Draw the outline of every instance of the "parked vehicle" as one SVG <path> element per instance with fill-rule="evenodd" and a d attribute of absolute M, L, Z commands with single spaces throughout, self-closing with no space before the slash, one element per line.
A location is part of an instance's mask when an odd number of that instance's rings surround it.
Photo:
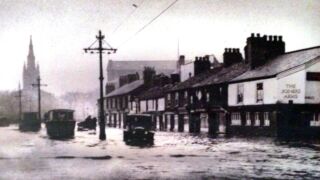
<path fill-rule="evenodd" d="M 123 133 L 123 137 L 125 142 L 153 142 L 154 138 L 154 131 L 151 130 L 152 126 L 152 119 L 150 115 L 140 114 L 135 114 L 133 115 L 127 115 L 126 118 L 126 127 Z"/>
<path fill-rule="evenodd" d="M 91 130 L 96 130 L 97 123 L 97 119 L 94 117 L 95 118 L 91 118 L 91 116 L 88 116 L 84 121 L 77 123 L 78 129 L 78 131 Z"/>
<path fill-rule="evenodd" d="M 0 127 L 5 127 L 10 125 L 10 123 L 9 119 L 8 119 L 5 117 L 0 117 Z"/>
<path fill-rule="evenodd" d="M 36 112 L 25 112 L 23 113 L 23 117 L 22 119 L 19 123 L 19 130 L 24 131 L 39 131 L 41 127 L 41 121 L 38 117 L 38 113 Z"/>
<path fill-rule="evenodd" d="M 49 111 L 48 111 L 45 116 L 45 122 L 48 136 L 51 138 L 56 139 L 64 139 L 73 138 L 74 136 L 75 123 L 76 123 L 73 116 L 74 110 L 66 109 L 54 109 Z"/>

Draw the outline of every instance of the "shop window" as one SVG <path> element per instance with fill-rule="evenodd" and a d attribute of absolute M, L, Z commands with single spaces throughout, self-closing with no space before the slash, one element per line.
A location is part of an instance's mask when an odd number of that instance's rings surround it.
<path fill-rule="evenodd" d="M 231 125 L 234 126 L 241 126 L 241 118 L 240 113 L 236 112 L 238 113 L 231 113 Z"/>
<path fill-rule="evenodd" d="M 246 112 L 246 124 L 247 126 L 251 126 L 251 121 L 250 112 Z"/>
<path fill-rule="evenodd" d="M 318 113 L 313 113 L 312 120 L 311 118 L 310 125 L 312 127 L 320 127 L 320 113 L 316 114 Z"/>
<path fill-rule="evenodd" d="M 253 125 L 257 126 L 260 126 L 260 123 L 259 112 L 256 112 L 255 115 L 255 124 Z"/>
<path fill-rule="evenodd" d="M 257 96 L 256 102 L 258 103 L 262 103 L 263 101 L 263 95 L 264 97 L 263 92 L 263 83 L 257 83 L 256 90 L 257 90 L 256 94 L 257 94 L 256 98 Z"/>
<path fill-rule="evenodd" d="M 237 103 L 243 103 L 243 99 L 244 89 L 244 85 L 242 84 L 238 84 L 237 87 Z"/>
<path fill-rule="evenodd" d="M 269 112 L 264 112 L 264 126 L 270 126 Z"/>

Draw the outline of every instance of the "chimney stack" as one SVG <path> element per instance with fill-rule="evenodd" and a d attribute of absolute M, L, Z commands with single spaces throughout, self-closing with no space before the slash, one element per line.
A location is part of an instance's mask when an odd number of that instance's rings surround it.
<path fill-rule="evenodd" d="M 225 67 L 231 66 L 232 65 L 236 63 L 242 62 L 243 59 L 239 49 L 237 48 L 225 48 L 225 52 L 223 54 L 223 62 Z"/>
<path fill-rule="evenodd" d="M 259 32 L 255 38 L 255 36 L 253 32 L 250 37 L 247 38 L 247 43 L 244 49 L 245 53 L 245 61 L 246 63 L 250 63 L 251 69 L 254 69 L 264 64 L 270 59 L 285 53 L 285 42 L 282 41 L 282 36 L 278 36 L 268 35 L 270 36 L 265 35 L 261 38 Z"/>

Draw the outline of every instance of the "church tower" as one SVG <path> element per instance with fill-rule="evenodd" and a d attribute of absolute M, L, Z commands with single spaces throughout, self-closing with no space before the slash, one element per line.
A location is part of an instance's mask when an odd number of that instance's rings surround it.
<path fill-rule="evenodd" d="M 23 89 L 25 90 L 29 90 L 33 89 L 32 86 L 32 84 L 36 83 L 36 79 L 38 78 L 40 74 L 39 69 L 39 65 L 35 63 L 35 58 L 34 53 L 32 40 L 32 36 L 30 36 L 29 51 L 27 58 L 27 64 L 24 64 L 23 71 Z"/>

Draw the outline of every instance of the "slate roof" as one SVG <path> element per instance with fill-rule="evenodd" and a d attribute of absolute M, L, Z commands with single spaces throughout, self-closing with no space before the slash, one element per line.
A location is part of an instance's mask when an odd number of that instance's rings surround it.
<path fill-rule="evenodd" d="M 257 69 L 249 70 L 240 76 L 233 79 L 231 82 L 239 81 L 248 79 L 259 78 L 274 76 L 282 72 L 300 65 L 307 63 L 307 62 L 316 58 L 320 56 L 320 46 L 316 46 L 318 47 L 313 47 L 290 52 L 286 53 L 268 61 L 266 64 L 256 68 Z"/>
<path fill-rule="evenodd" d="M 165 96 L 165 92 L 169 90 L 170 90 L 170 88 L 174 85 L 170 84 L 167 84 L 163 86 L 156 86 L 149 89 L 140 93 L 140 95 L 138 96 L 141 100 L 157 98 L 163 97 Z"/>
<path fill-rule="evenodd" d="M 194 87 L 192 86 L 202 81 L 210 76 L 215 73 L 221 70 L 223 68 L 221 67 L 216 67 L 218 68 L 211 69 L 211 70 L 200 74 L 192 77 L 182 82 L 178 83 L 169 90 L 170 91 L 176 91 L 185 89 L 190 88 Z"/>
<path fill-rule="evenodd" d="M 144 84 L 144 81 L 142 80 L 137 80 L 133 82 L 125 85 L 117 89 L 116 89 L 110 93 L 105 97 L 108 97 L 117 96 L 126 94 L 140 87 Z"/>
<path fill-rule="evenodd" d="M 240 75 L 241 75 L 249 69 L 249 65 L 244 63 L 245 62 L 241 62 L 232 65 L 228 67 L 223 67 L 221 70 L 211 74 L 208 78 L 205 78 L 205 79 L 194 84 L 192 87 L 197 87 L 206 86 L 214 84 L 218 84 L 222 83 L 227 82 Z"/>

